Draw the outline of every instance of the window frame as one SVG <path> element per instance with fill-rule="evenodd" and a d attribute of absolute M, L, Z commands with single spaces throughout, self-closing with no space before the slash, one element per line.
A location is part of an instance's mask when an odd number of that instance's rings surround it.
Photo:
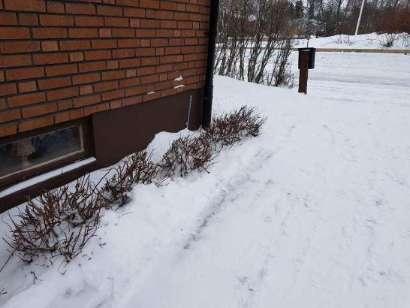
<path fill-rule="evenodd" d="M 13 172 L 9 174 L 0 177 L 0 191 L 17 183 L 56 169 L 62 167 L 78 160 L 93 156 L 93 142 L 91 125 L 89 120 L 79 120 L 77 121 L 73 121 L 62 124 L 35 130 L 0 139 L 0 145 L 39 135 L 44 134 L 63 129 L 73 127 L 80 127 L 80 135 L 82 139 L 82 150 L 51 159 L 51 160 L 34 165 L 22 170 Z"/>

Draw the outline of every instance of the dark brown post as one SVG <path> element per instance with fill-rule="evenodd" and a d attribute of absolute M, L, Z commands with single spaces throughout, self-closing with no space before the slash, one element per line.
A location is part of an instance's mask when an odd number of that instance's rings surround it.
<path fill-rule="evenodd" d="M 299 52 L 298 57 L 299 55 L 298 62 L 298 67 L 300 71 L 299 80 L 299 88 L 298 92 L 307 94 L 307 90 L 308 72 L 309 69 L 313 69 L 315 66 L 315 58 L 316 48 L 311 47 L 307 47 L 305 48 L 299 48 L 298 50 Z"/>
<path fill-rule="evenodd" d="M 299 87 L 298 92 L 307 94 L 307 82 L 308 78 L 309 58 L 309 52 L 307 51 L 300 51 L 300 55 L 299 60 L 300 61 L 299 66 L 299 72 L 300 70 L 299 79 Z"/>

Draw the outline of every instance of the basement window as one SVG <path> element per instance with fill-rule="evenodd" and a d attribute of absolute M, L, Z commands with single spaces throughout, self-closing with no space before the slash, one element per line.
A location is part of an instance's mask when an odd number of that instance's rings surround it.
<path fill-rule="evenodd" d="M 76 125 L 62 128 L 28 137 L 23 138 L 0 144 L 0 180 L 27 171 L 57 162 L 68 159 L 84 152 L 84 147 L 83 130 L 82 125 Z"/>

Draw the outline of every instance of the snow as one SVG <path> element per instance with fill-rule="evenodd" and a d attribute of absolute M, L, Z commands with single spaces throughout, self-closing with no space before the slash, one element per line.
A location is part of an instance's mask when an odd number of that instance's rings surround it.
<path fill-rule="evenodd" d="M 334 48 L 363 49 L 410 49 L 410 35 L 406 33 L 397 34 L 395 35 L 396 39 L 394 43 L 393 47 L 389 48 L 383 47 L 386 38 L 386 34 L 368 33 L 370 34 L 348 35 L 344 34 L 325 37 L 311 38 L 309 41 L 309 46 L 319 48 Z M 299 39 L 294 41 L 295 47 L 305 47 L 307 42 L 306 39 Z"/>
<path fill-rule="evenodd" d="M 273 88 L 216 77 L 214 113 L 232 110 L 244 104 L 252 106 L 268 118 L 260 136 L 247 140 L 219 154 L 207 173 L 195 173 L 185 179 L 176 179 L 159 185 L 136 186 L 132 194 L 133 202 L 120 210 L 106 212 L 96 238 L 87 247 L 83 254 L 67 266 L 55 259 L 51 265 L 39 260 L 27 266 L 13 258 L 0 275 L 0 290 L 4 287 L 8 293 L 0 297 L 2 307 L 120 307 L 224 308 L 234 307 L 410 307 L 410 141 L 406 132 L 410 131 L 410 57 L 398 54 L 345 54 L 328 53 L 318 55 L 315 70 L 310 71 L 309 95 L 299 95 L 296 90 Z M 177 136 L 191 134 L 186 130 L 178 134 L 159 133 L 148 148 L 157 160 Z M 3 242 L 0 246 L 0 261 L 8 258 Z M 0 223 L 0 234 L 5 234 L 6 226 Z M 7 215 L 3 213 L 0 220 L 7 222 Z"/>

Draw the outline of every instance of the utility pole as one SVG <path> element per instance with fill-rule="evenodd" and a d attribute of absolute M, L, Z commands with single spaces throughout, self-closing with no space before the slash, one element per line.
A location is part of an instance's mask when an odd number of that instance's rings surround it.
<path fill-rule="evenodd" d="M 358 32 L 360 24 L 363 11 L 365 3 L 366 0 L 362 0 L 361 8 L 360 11 L 357 23 L 355 32 L 355 36 L 358 35 Z"/>

